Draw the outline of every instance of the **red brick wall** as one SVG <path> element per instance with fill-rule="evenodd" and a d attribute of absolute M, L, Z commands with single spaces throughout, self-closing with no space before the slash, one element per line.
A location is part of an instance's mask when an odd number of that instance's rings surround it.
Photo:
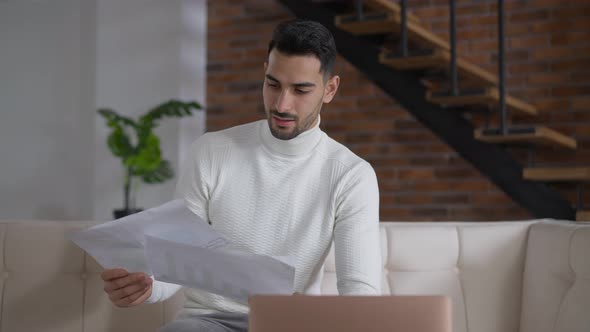
<path fill-rule="evenodd" d="M 331 136 L 371 163 L 377 172 L 381 193 L 381 220 L 494 220 L 528 218 L 528 214 L 424 127 L 343 59 L 338 58 L 336 69 L 342 80 L 339 94 L 332 103 L 325 106 L 322 112 L 322 128 Z M 564 152 L 553 149 L 541 149 L 537 154 L 538 163 L 558 163 L 566 165 L 590 165 L 590 1 L 529 0 L 525 1 L 506 1 L 506 15 L 508 92 L 538 106 L 542 114 L 537 118 L 516 118 L 517 123 L 546 124 L 576 137 L 582 147 L 576 152 Z M 208 2 L 208 32 L 207 129 L 212 131 L 264 118 L 261 90 L 267 43 L 275 24 L 292 16 L 273 0 L 216 0 Z M 465 1 L 457 1 L 458 34 L 461 55 L 489 70 L 496 71 L 495 63 L 497 57 L 495 1 Z M 446 37 L 448 26 L 447 0 L 409 1 L 410 8 L 431 30 Z M 555 187 L 574 202 L 575 196 L 572 184 Z M 524 160 L 521 152 L 515 151 L 515 156 Z"/>

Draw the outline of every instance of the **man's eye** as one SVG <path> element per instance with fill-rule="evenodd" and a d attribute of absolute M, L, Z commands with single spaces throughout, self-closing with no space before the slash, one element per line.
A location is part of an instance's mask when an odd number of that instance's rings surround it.
<path fill-rule="evenodd" d="M 270 82 L 267 82 L 267 85 L 270 87 L 274 88 L 278 88 L 278 84 Z"/>
<path fill-rule="evenodd" d="M 305 94 L 309 92 L 310 91 L 296 89 L 295 92 L 298 94 Z"/>

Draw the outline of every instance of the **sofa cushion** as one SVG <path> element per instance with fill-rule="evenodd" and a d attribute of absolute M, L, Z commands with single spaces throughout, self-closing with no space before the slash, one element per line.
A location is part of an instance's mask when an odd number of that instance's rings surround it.
<path fill-rule="evenodd" d="M 59 273 L 79 273 L 83 272 L 84 253 L 73 242 L 65 240 L 65 234 L 70 231 L 82 228 L 79 224 L 65 222 L 61 223 L 51 222 L 24 222 L 20 223 L 7 224 L 5 242 L 5 266 L 9 273 L 40 273 L 52 275 Z"/>
<path fill-rule="evenodd" d="M 5 233 L 6 225 L 0 223 L 0 296 L 4 295 L 4 285 L 8 277 L 8 273 L 5 268 L 4 256 L 5 256 L 4 250 L 5 238 Z M 0 318 L 1 320 L 1 315 L 3 311 L 3 301 L 0 301 Z M 0 330 L 1 328 L 1 321 L 0 323 Z"/>
<path fill-rule="evenodd" d="M 381 223 L 384 266 L 384 281 L 383 294 L 404 295 L 449 295 L 453 302 L 454 332 L 476 331 L 481 332 L 518 332 L 520 320 L 520 301 L 524 263 L 528 230 L 535 221 L 526 222 L 472 223 Z M 322 290 L 328 290 L 331 295 L 336 291 L 332 252 L 327 258 L 325 276 L 322 285 Z"/>
<path fill-rule="evenodd" d="M 531 223 L 514 222 L 516 223 L 498 223 L 486 226 L 478 225 L 459 227 L 459 232 L 461 240 L 461 256 L 459 266 L 461 280 L 465 299 L 466 321 L 469 331 L 501 331 L 506 332 L 519 330 L 520 320 L 522 284 L 526 254 L 526 244 Z"/>
<path fill-rule="evenodd" d="M 83 271 L 83 252 L 63 237 L 67 231 L 81 228 L 81 225 L 66 223 L 38 222 L 4 224 L 4 234 L 2 245 L 4 249 L 2 303 L 2 319 L 0 329 L 4 331 L 81 331 L 83 316 L 81 299 L 83 295 L 83 280 L 79 277 Z"/>
<path fill-rule="evenodd" d="M 83 282 L 77 274 L 58 275 L 60 274 L 47 275 L 36 273 L 14 273 L 5 281 L 4 304 L 1 326 L 2 331 L 31 331 L 64 332 L 76 332 L 81 330 L 83 319 L 83 308 L 81 304 L 83 293 Z"/>
<path fill-rule="evenodd" d="M 103 285 L 102 280 L 98 274 L 92 274 L 88 277 L 85 290 L 86 294 L 84 305 L 85 309 L 84 332 L 121 331 L 136 331 L 157 332 L 158 326 L 162 326 L 165 321 L 163 309 L 163 303 L 158 303 L 129 308 L 120 308 L 114 307 L 102 289 Z"/>
<path fill-rule="evenodd" d="M 534 225 L 531 230 L 528 245 L 528 254 L 525 268 L 521 325 L 521 332 L 585 332 L 590 331 L 590 260 L 587 256 L 590 252 L 590 223 L 579 223 L 547 221 Z"/>
<path fill-rule="evenodd" d="M 86 254 L 86 270 L 88 275 L 85 290 L 84 306 L 85 310 L 84 327 L 84 332 L 113 331 L 156 331 L 165 323 L 173 320 L 177 313 L 182 307 L 184 303 L 184 296 L 183 292 L 179 292 L 170 299 L 164 302 L 144 305 L 138 307 L 128 308 L 118 308 L 113 306 L 106 295 L 103 290 L 103 284 L 100 274 L 104 269 L 90 256 Z"/>
<path fill-rule="evenodd" d="M 100 274 L 103 269 L 90 257 L 65 237 L 69 231 L 89 227 L 94 223 L 68 222 L 31 221 L 23 222 L 0 223 L 0 300 L 0 331 L 57 331 L 61 332 L 98 331 L 120 332 L 127 331 L 157 331 L 162 324 L 172 320 L 184 302 L 184 295 L 180 292 L 166 302 L 131 308 L 120 309 L 113 306 L 104 292 Z"/>

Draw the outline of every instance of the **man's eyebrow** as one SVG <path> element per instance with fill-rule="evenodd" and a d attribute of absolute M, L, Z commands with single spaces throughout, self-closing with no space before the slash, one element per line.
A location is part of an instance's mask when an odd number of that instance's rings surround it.
<path fill-rule="evenodd" d="M 267 74 L 265 75 L 267 79 L 277 82 L 278 82 L 280 81 L 269 74 Z"/>
<path fill-rule="evenodd" d="M 316 85 L 316 84 L 309 82 L 301 82 L 303 83 L 298 83 L 292 84 L 293 86 L 298 88 L 307 87 L 315 87 Z M 269 74 L 265 74 L 266 78 L 270 80 L 275 82 L 280 83 L 280 81 L 271 75 Z"/>
<path fill-rule="evenodd" d="M 301 83 L 296 83 L 292 85 L 296 87 L 298 88 L 305 87 L 315 87 L 316 85 L 316 84 L 309 82 L 303 82 Z"/>

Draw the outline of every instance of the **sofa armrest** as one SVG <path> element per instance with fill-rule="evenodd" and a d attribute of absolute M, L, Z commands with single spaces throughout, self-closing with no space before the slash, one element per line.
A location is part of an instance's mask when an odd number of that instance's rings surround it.
<path fill-rule="evenodd" d="M 575 332 L 586 332 L 590 330 L 590 316 L 587 311 L 590 306 L 590 238 L 590 223 L 573 223 L 569 221 L 548 221 L 535 224 L 531 228 L 529 236 L 525 266 L 521 321 L 521 332 L 548 332 L 552 331 Z"/>

